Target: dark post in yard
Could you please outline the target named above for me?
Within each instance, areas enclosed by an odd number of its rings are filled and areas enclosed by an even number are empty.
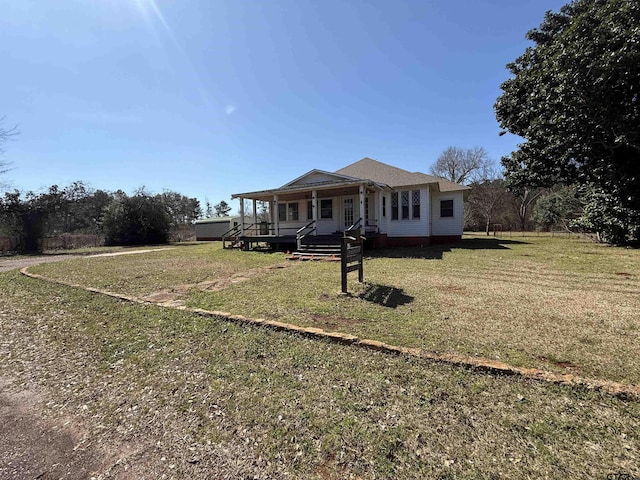
[[[342,294],[348,294],[347,283],[347,274],[358,269],[358,280],[361,284],[364,280],[363,271],[363,239],[359,234],[355,237],[345,236],[347,237],[342,238],[341,253],[341,267],[342,289]]]

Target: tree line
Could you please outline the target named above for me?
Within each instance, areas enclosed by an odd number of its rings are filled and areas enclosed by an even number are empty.
[[[481,146],[465,149],[458,147],[446,148],[429,170],[431,174],[451,181],[469,186],[470,190],[465,198],[464,221],[465,230],[491,232],[496,229],[524,231],[536,230],[591,231],[585,225],[586,208],[589,201],[588,193],[577,185],[567,185],[559,184],[548,187],[531,187],[524,185],[513,185],[494,162],[488,156],[487,152]]]
[[[528,228],[528,222],[538,226],[556,226],[593,233],[599,240],[616,245],[639,245],[640,241],[640,30],[640,2],[627,0],[573,0],[556,12],[547,12],[540,26],[529,31],[525,37],[534,44],[506,67],[512,76],[501,84],[502,93],[495,102],[494,110],[503,134],[512,133],[523,139],[517,150],[501,159],[503,173],[491,175],[481,150],[457,151],[454,147],[434,164],[434,172],[451,180],[469,184],[472,188],[468,198],[468,223],[473,224],[482,221],[486,231],[494,223],[516,223],[522,229]]]
[[[129,196],[121,190],[113,192],[91,189],[81,180],[62,188],[54,184],[44,193],[28,192],[24,194],[17,190],[5,193],[0,199],[0,235],[9,241],[12,250],[28,253],[41,251],[44,237],[71,234],[100,236],[106,245],[133,245],[166,243],[170,238],[179,239],[188,231],[195,220],[201,217],[202,211],[198,200],[173,191],[166,191],[154,195],[141,188]]]

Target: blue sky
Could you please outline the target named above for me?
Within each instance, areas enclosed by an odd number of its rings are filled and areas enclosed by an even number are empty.
[[[515,149],[519,139],[510,135],[500,136],[492,107],[508,74],[504,65],[518,57],[529,44],[523,35],[540,24],[547,9],[557,11],[566,1],[544,0],[271,0],[6,0],[0,16],[0,116],[5,116],[4,127],[18,124],[21,134],[6,146],[5,161],[11,161],[13,170],[0,179],[21,190],[42,190],[53,184],[64,186],[81,179],[94,188],[131,192],[142,185],[156,194],[166,189],[215,203],[235,193],[277,187],[313,168],[334,171],[366,156],[410,170],[425,172],[447,146],[484,147],[495,161]]]

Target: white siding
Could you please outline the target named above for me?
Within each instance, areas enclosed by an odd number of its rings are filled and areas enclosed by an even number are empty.
[[[291,184],[291,186],[296,185],[304,185],[324,182],[331,181],[335,181],[337,177],[326,174],[317,172],[318,173],[313,173],[300,179],[294,183]]]
[[[340,228],[338,228],[340,216],[340,210],[339,196],[334,198],[318,198],[318,208],[317,233],[318,235],[330,234],[335,232]],[[321,219],[321,200],[332,200],[332,218],[328,219]]]
[[[387,234],[391,237],[420,237],[429,235],[429,212],[428,189],[424,187],[420,189],[420,219],[391,220],[391,194],[387,192]],[[410,218],[412,213],[411,202],[411,193],[410,196]]]
[[[296,235],[297,230],[308,224],[312,220],[307,220],[307,200],[302,200],[298,201],[279,201],[279,205],[286,205],[286,210],[288,215],[289,204],[298,204],[298,220],[287,220],[284,218],[279,218],[279,231],[280,235]]]
[[[439,236],[462,235],[463,231],[463,193],[459,191],[457,192],[448,192],[438,193],[434,192],[432,195],[432,204],[431,208],[432,222],[432,236]],[[443,200],[453,200],[454,212],[453,217],[446,217],[442,218],[440,215],[440,202]]]

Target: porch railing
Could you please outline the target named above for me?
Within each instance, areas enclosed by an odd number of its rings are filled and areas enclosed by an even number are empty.
[[[359,217],[359,219],[346,229],[345,228],[344,235],[345,237],[349,236],[357,230],[360,230],[363,219]]]
[[[297,248],[300,249],[302,244],[302,240],[307,236],[316,230],[316,222],[317,221],[313,220],[307,224],[296,231],[296,240]]]
[[[370,232],[377,233],[378,231],[378,224],[377,219],[372,219],[370,218],[365,220],[365,232]]]
[[[238,237],[242,230],[242,225],[238,224],[222,234],[223,249],[227,248],[226,244],[227,241],[231,241],[231,245],[228,248],[231,248],[237,244],[239,240]]]

